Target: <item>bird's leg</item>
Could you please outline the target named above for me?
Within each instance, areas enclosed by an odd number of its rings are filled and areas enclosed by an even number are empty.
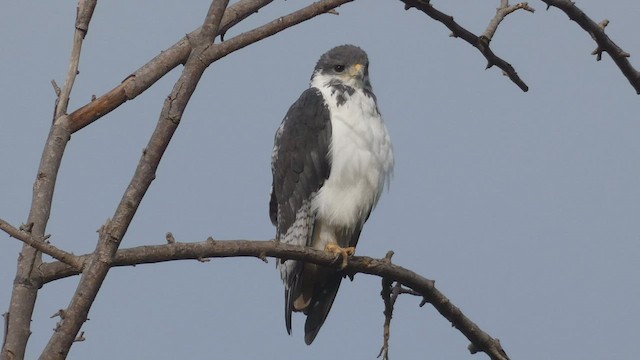
[[[348,262],[348,257],[354,255],[355,251],[355,247],[346,247],[344,248],[334,243],[329,243],[325,246],[325,250],[332,253],[340,255],[342,259],[341,269],[343,269],[347,266]]]

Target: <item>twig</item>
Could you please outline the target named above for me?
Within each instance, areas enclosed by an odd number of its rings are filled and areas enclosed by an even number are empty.
[[[391,298],[391,293],[392,281],[387,278],[382,278],[382,285],[381,296],[383,300],[384,308],[383,313],[385,317],[383,328],[383,344],[381,348],[377,357],[378,358],[382,357],[383,360],[388,360],[389,345],[390,331],[390,325],[392,317],[393,311],[393,304]]]
[[[3,349],[5,344],[6,343],[8,331],[9,323],[9,314],[10,313],[6,312],[2,314],[4,326],[3,338],[2,347]]]
[[[89,29],[89,23],[92,17],[95,8],[97,4],[97,0],[82,0],[78,5],[73,44],[67,76],[63,87],[57,100],[55,118],[57,118],[65,114],[67,110],[70,96],[78,71],[83,41]]]
[[[605,34],[604,29],[608,21],[599,24],[594,21],[588,16],[570,0],[541,0],[547,4],[547,9],[552,6],[556,7],[565,13],[591,36],[597,45],[597,48],[592,54],[597,56],[596,60],[600,60],[602,51],[606,51],[613,60],[635,90],[637,94],[640,94],[640,72],[635,69],[629,61],[630,54],[623,50]]]
[[[383,276],[382,281],[382,289],[380,294],[383,300],[384,308],[383,313],[385,317],[383,328],[383,344],[377,357],[379,359],[382,355],[383,360],[388,360],[389,345],[390,331],[390,325],[392,317],[394,304],[391,298],[391,292],[392,280]],[[394,254],[394,251],[388,251],[384,259],[387,263],[391,264],[391,259]]]
[[[405,3],[405,9],[416,8],[435,20],[440,22],[452,31],[453,36],[461,38],[471,45],[478,49],[487,60],[487,69],[495,65],[503,71],[509,78],[513,82],[524,92],[528,91],[528,87],[520,77],[512,66],[504,60],[494,54],[489,45],[489,40],[482,36],[477,36],[464,28],[454,21],[453,17],[441,12],[433,7],[428,0],[399,0]]]
[[[225,240],[207,241],[198,242],[178,242],[171,244],[144,246],[118,250],[111,266],[129,266],[178,260],[195,260],[203,258],[250,257],[260,258],[264,256],[282,259],[290,259],[336,267],[341,264],[335,262],[335,256],[327,252],[304,247],[290,245],[271,241]],[[486,353],[494,360],[507,360],[508,358],[499,343],[470,320],[437,289],[434,282],[412,271],[391,263],[385,259],[377,259],[361,256],[352,256],[345,269],[346,273],[361,273],[379,276],[399,283],[413,290],[426,299],[457,329],[463,333],[476,348]],[[42,265],[43,283],[77,274],[79,273],[62,263],[51,263]]]
[[[353,0],[323,0],[314,3],[299,10],[279,18],[271,22],[247,32],[239,35],[222,43],[211,46],[203,56],[203,59],[209,63],[213,62],[231,53],[286,29],[296,25],[319,15],[327,13],[331,10]]]
[[[188,34],[182,39],[162,52],[130,75],[117,86],[105,94],[94,99],[69,115],[72,134],[112,111],[127,101],[133,99],[148,89],[157,81],[177,66],[185,63],[193,48],[189,40],[201,31],[200,27]],[[274,0],[242,0],[228,7],[222,20],[220,33],[223,34],[239,22],[273,1]]]
[[[518,10],[522,9],[532,13],[536,10],[529,6],[527,2],[523,2],[513,5],[509,5],[508,0],[501,0],[501,4],[499,8],[496,9],[496,14],[489,24],[482,36],[486,38],[490,42],[493,38],[496,31],[501,22],[506,18],[506,16]]]
[[[44,253],[80,271],[82,270],[83,262],[79,260],[79,257],[73,254],[60,249],[44,240],[47,236],[40,239],[35,239],[32,234],[19,230],[0,218],[0,230],[4,231],[10,236],[19,240],[43,253]]]

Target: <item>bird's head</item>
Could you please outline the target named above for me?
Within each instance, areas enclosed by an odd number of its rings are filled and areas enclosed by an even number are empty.
[[[334,48],[323,54],[316,65],[312,78],[312,83],[315,77],[320,75],[326,83],[322,85],[337,85],[341,84],[353,87],[357,89],[362,89],[371,90],[371,85],[369,80],[368,69],[369,63],[367,55],[361,48],[353,45],[342,45]]]

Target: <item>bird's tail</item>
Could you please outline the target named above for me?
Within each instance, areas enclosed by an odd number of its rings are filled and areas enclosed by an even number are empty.
[[[313,295],[313,300],[306,312],[307,316],[305,324],[305,342],[308,346],[313,342],[324,322],[331,308],[336,296],[343,277],[342,272],[336,272],[328,275],[325,283],[321,286],[316,287],[317,293]]]

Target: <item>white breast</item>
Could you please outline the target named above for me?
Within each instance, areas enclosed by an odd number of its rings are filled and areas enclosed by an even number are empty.
[[[356,90],[351,96],[347,92],[341,93],[347,100],[338,106],[338,91],[332,92],[331,86],[318,86],[322,93],[331,113],[332,137],[330,150],[331,164],[331,174],[312,202],[312,206],[317,212],[317,216],[324,222],[334,226],[351,226],[365,221],[368,214],[375,206],[384,187],[389,180],[394,164],[393,151],[389,135],[372,97],[365,95],[362,90]]]

